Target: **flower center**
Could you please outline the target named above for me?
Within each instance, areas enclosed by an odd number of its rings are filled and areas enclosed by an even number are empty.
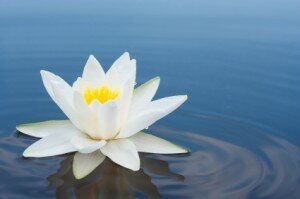
[[[113,90],[108,87],[109,86],[103,85],[105,86],[101,86],[94,88],[86,87],[84,90],[83,96],[87,104],[90,104],[93,100],[97,100],[103,104],[110,100],[113,100],[117,98],[120,94],[121,93],[117,90]]]

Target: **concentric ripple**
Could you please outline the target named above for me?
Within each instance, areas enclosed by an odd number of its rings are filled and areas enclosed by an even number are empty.
[[[228,142],[205,136],[197,135],[189,132],[185,132],[186,141],[190,140],[191,144],[200,146],[199,150],[192,152],[189,156],[185,157],[176,158],[168,156],[164,156],[164,160],[171,163],[172,167],[186,178],[184,185],[177,188],[175,193],[173,189],[166,189],[165,193],[169,196],[181,198],[185,197],[192,198],[282,198],[287,197],[292,198],[296,198],[299,193],[300,172],[299,149],[290,143],[277,137],[271,136],[266,136],[264,146],[258,146],[253,150],[241,147]],[[171,185],[166,182],[157,182],[161,183],[162,189]]]

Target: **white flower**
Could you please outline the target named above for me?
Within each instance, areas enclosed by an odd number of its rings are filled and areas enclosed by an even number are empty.
[[[104,160],[106,156],[116,163],[122,166],[135,171],[140,169],[140,163],[138,152],[167,154],[178,153],[186,153],[187,150],[155,136],[141,132],[140,131],[146,128],[155,122],[173,111],[177,108],[187,99],[186,95],[168,97],[152,101],[161,80],[157,77],[134,89],[136,73],[136,61],[130,58],[128,53],[124,53],[121,57],[117,59],[105,74],[100,64],[93,55],[90,56],[85,66],[82,77],[80,77],[74,82],[72,87],[65,82],[62,78],[46,71],[41,71],[41,74],[45,88],[53,100],[65,114],[69,120],[58,120],[27,124],[18,125],[17,130],[21,132],[35,137],[42,138],[26,149],[23,154],[24,157],[46,157],[78,151],[75,155],[73,169],[76,178],[81,178],[87,175],[99,165]]]

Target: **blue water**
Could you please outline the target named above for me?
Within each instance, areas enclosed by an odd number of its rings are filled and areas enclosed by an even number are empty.
[[[295,0],[251,1],[231,0],[227,1],[205,0],[167,1],[163,0],[141,1],[136,0],[116,1],[81,0],[23,1],[1,0],[0,5],[0,164],[0,198],[133,198],[252,198],[300,198],[300,192],[300,19],[300,1]],[[186,94],[190,97],[187,102],[172,114],[150,127],[148,131],[187,147],[192,151],[189,155],[174,156],[142,154],[142,169],[135,173],[119,167],[107,160],[94,172],[85,179],[78,181],[74,179],[71,167],[73,154],[58,157],[35,159],[24,159],[21,152],[36,139],[15,132],[15,124],[66,118],[50,99],[43,87],[39,73],[41,69],[52,71],[72,83],[81,73],[88,55],[93,54],[99,59],[102,65],[107,70],[113,61],[126,50],[137,60],[137,83],[140,84],[157,75],[161,76],[161,84],[156,98],[179,94]]]

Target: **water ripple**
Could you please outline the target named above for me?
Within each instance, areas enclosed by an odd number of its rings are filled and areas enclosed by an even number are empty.
[[[142,169],[136,173],[120,167],[107,160],[85,179],[79,181],[75,180],[71,169],[73,154],[58,157],[38,159],[25,159],[21,157],[23,149],[35,140],[24,135],[14,136],[5,136],[1,138],[0,153],[2,157],[0,161],[0,171],[2,178],[13,179],[15,189],[28,189],[27,193],[22,193],[29,197],[51,197],[55,195],[59,198],[83,198],[86,194],[96,197],[111,195],[110,199],[122,196],[134,197],[165,198],[279,198],[285,197],[295,198],[299,195],[300,169],[299,148],[282,138],[260,131],[253,132],[253,127],[245,125],[245,129],[254,133],[247,141],[255,144],[248,145],[238,144],[238,139],[242,139],[248,132],[241,132],[235,143],[222,139],[210,136],[206,136],[191,132],[175,130],[165,126],[157,126],[153,127],[153,133],[167,138],[172,136],[172,140],[192,149],[191,153],[187,155],[169,155],[141,154]],[[17,196],[9,182],[0,189],[5,191],[7,197]],[[34,186],[36,191],[29,189]],[[225,124],[219,128],[226,128]],[[204,117],[210,120],[211,117]]]

